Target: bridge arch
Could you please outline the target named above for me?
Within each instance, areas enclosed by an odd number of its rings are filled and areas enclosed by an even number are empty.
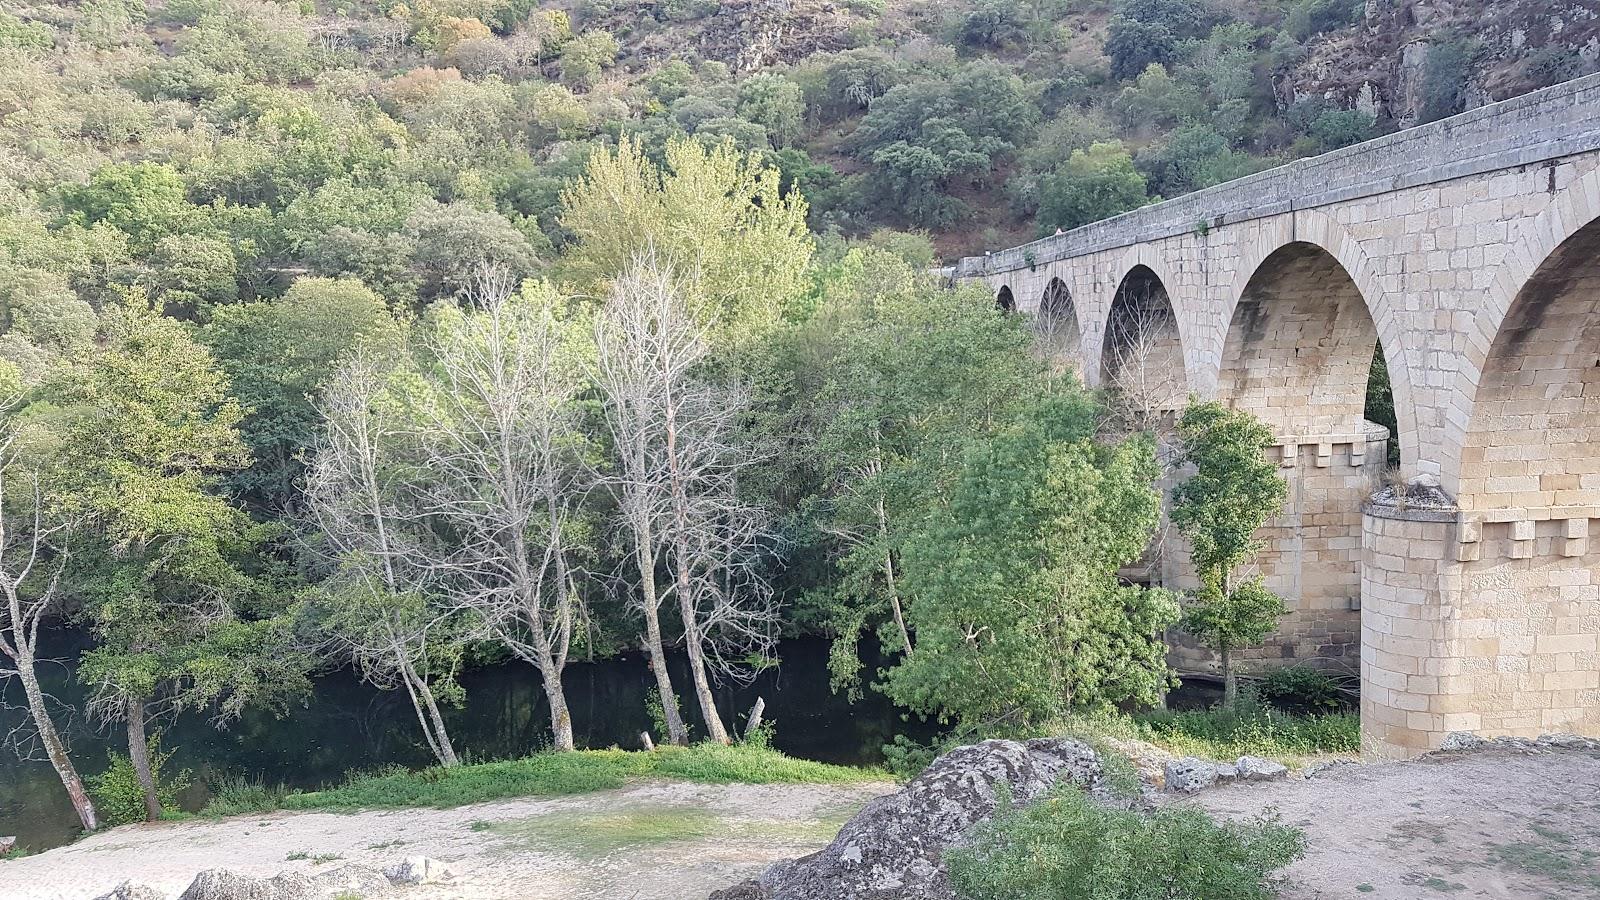
[[[1343,309],[1348,317],[1356,310],[1350,300],[1358,300],[1382,350],[1393,397],[1403,473],[1414,476],[1422,466],[1416,401],[1406,349],[1405,328],[1360,242],[1339,222],[1318,210],[1302,210],[1276,228],[1265,229],[1242,244],[1238,267],[1219,320],[1223,345],[1217,349],[1217,365],[1206,372],[1215,378],[1205,393],[1225,399],[1221,382],[1228,348],[1241,305],[1250,290],[1274,273],[1263,272],[1264,265],[1281,263],[1287,247],[1313,248],[1320,253],[1318,269],[1327,282],[1307,286],[1314,290],[1332,290],[1341,294],[1338,306],[1324,306],[1324,310]],[[1367,384],[1365,367],[1355,376],[1361,386]]]
[[[1479,480],[1485,475],[1471,471],[1485,460],[1467,460],[1469,441],[1482,441],[1496,414],[1492,409],[1481,416],[1479,406],[1496,401],[1510,386],[1508,343],[1538,342],[1538,332],[1557,338],[1549,329],[1539,329],[1543,314],[1553,308],[1560,314],[1571,315],[1582,302],[1571,294],[1582,289],[1567,285],[1566,304],[1561,304],[1561,281],[1586,280],[1595,267],[1593,236],[1600,220],[1600,169],[1595,169],[1566,186],[1546,209],[1520,228],[1467,332],[1451,399],[1450,430],[1443,438],[1445,463],[1442,479],[1446,491],[1454,497],[1469,496],[1464,506],[1482,505],[1488,486]],[[1592,326],[1600,311],[1591,310],[1586,321]],[[1590,443],[1590,454],[1600,454],[1600,446]],[[1585,246],[1591,250],[1587,260],[1582,256]]]
[[[1014,313],[1017,309],[1017,305],[1014,293],[1009,285],[1002,285],[997,292],[995,302],[996,308],[1005,313]]]
[[[1077,305],[1070,288],[1061,277],[1050,277],[1034,313],[1033,324],[1036,345],[1041,355],[1054,371],[1072,370],[1081,373],[1084,369],[1083,343],[1084,337]]]
[[[1181,410],[1191,389],[1188,360],[1189,342],[1184,311],[1170,293],[1171,277],[1152,252],[1133,253],[1127,267],[1119,267],[1119,278],[1094,346],[1085,346],[1085,360],[1096,359],[1097,384],[1106,390],[1111,414],[1132,430],[1152,430]]]
[[[1563,507],[1600,507],[1600,216],[1577,223],[1522,281],[1499,321],[1494,338],[1481,362],[1465,360],[1463,364],[1477,373],[1454,489],[1458,505],[1463,511],[1525,510],[1529,522],[1553,516]]]

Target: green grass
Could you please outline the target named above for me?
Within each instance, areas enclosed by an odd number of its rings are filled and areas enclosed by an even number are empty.
[[[286,792],[282,787],[270,787],[260,780],[229,776],[218,780],[210,785],[211,795],[201,815],[217,817],[253,812],[271,811],[280,808]]]
[[[640,804],[599,813],[555,813],[519,820],[491,823],[483,830],[533,848],[553,849],[576,857],[590,859],[604,857],[619,850],[701,839],[730,833],[729,827],[718,815],[702,809]]]
[[[207,814],[222,815],[277,809],[340,811],[382,808],[451,807],[512,797],[572,795],[622,787],[631,779],[654,777],[709,783],[789,783],[822,784],[857,783],[888,778],[882,770],[846,767],[794,759],[766,747],[703,744],[685,748],[663,747],[654,752],[611,750],[543,753],[517,760],[471,764],[450,769],[432,768],[414,772],[398,769],[349,776],[343,785],[318,791],[282,793],[248,786],[231,792],[206,807]]]
[[[1226,760],[1245,754],[1272,758],[1293,766],[1315,755],[1355,753],[1360,749],[1359,717],[1353,713],[1334,713],[1299,716],[1287,714],[1262,706],[1244,703],[1234,707],[1180,712],[1162,711],[1082,717],[1065,723],[1065,730],[1147,742],[1174,754]]]

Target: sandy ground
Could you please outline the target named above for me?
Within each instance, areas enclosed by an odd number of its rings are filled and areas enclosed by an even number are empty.
[[[696,900],[758,872],[772,861],[811,852],[825,845],[845,820],[871,797],[894,789],[890,783],[846,786],[768,785],[707,785],[678,782],[642,782],[622,789],[564,798],[512,800],[444,810],[427,809],[350,814],[282,813],[120,827],[48,852],[0,864],[0,900],[87,900],[130,878],[177,896],[200,869],[223,868],[266,877],[285,870],[319,872],[354,863],[381,869],[416,854],[443,861],[460,874],[449,883],[395,892],[409,900],[468,898],[538,900]]]
[[[286,870],[325,871],[353,862],[381,869],[413,854],[445,861],[461,874],[450,883],[394,893],[406,899],[505,898],[532,900],[698,900],[777,861],[822,847],[860,804],[894,786],[761,786],[644,782],[623,789],[569,798],[514,800],[447,810],[413,810],[354,814],[286,813],[119,828],[46,853],[0,864],[0,900],[85,900],[130,877],[176,895],[200,869],[222,867],[260,876]],[[1281,821],[1304,829],[1310,846],[1305,858],[1288,869],[1281,900],[1504,898],[1523,900],[1600,899],[1600,754],[1559,751],[1522,753],[1494,750],[1433,757],[1416,762],[1341,766],[1310,779],[1223,787],[1201,794],[1197,802],[1219,817],[1252,818],[1274,809]]]
[[[1437,756],[1413,762],[1336,768],[1308,780],[1222,787],[1200,795],[1200,803],[1215,815],[1250,818],[1274,806],[1284,822],[1304,829],[1310,845],[1306,857],[1289,868],[1283,900],[1499,898],[1600,899],[1600,754],[1561,751],[1516,753],[1495,750]]]

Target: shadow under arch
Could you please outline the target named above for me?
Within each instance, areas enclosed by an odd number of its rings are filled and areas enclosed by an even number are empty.
[[[1340,286],[1352,285],[1374,327],[1391,390],[1396,436],[1402,472],[1410,477],[1425,469],[1438,475],[1439,459],[1422,459],[1423,442],[1420,438],[1415,394],[1406,353],[1405,328],[1360,244],[1343,225],[1319,210],[1304,210],[1293,213],[1293,219],[1244,247],[1233,288],[1218,327],[1228,326],[1224,340],[1231,338],[1232,324],[1239,306],[1262,270],[1284,248],[1303,244],[1318,249],[1337,264]],[[1201,386],[1202,395],[1219,396],[1223,348],[1218,353],[1217,384]]]
[[[997,309],[1004,313],[1012,313],[1016,311],[1017,307],[1015,298],[1011,288],[1007,285],[1002,285],[996,295],[995,305]]]
[[[1233,308],[1218,367],[1216,397],[1228,406],[1249,411],[1275,429],[1279,436],[1307,439],[1364,435],[1369,379],[1380,338],[1361,291],[1339,261],[1319,245],[1294,240],[1273,250],[1250,275]]]
[[[1527,510],[1600,505],[1600,218],[1575,230],[1543,258],[1513,297],[1482,364],[1463,441],[1455,498],[1463,511],[1516,508]]]
[[[1468,442],[1474,430],[1485,431],[1485,424],[1478,421],[1478,411],[1494,354],[1508,330],[1527,331],[1512,322],[1517,309],[1533,297],[1528,290],[1549,292],[1551,286],[1547,278],[1536,284],[1535,280],[1561,270],[1571,275],[1582,258],[1573,258],[1571,240],[1593,232],[1600,212],[1587,198],[1600,195],[1600,168],[1565,186],[1552,204],[1516,232],[1512,245],[1473,320],[1450,398],[1455,428],[1445,436],[1442,482],[1446,492],[1455,497],[1470,491],[1465,484]],[[1558,251],[1565,259],[1555,260]]]

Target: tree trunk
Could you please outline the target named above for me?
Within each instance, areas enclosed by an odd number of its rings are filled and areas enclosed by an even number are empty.
[[[145,729],[146,715],[146,705],[142,699],[130,697],[125,701],[125,711],[129,756],[143,793],[146,813],[146,821],[159,821],[162,811],[149,755],[149,747]]]
[[[438,748],[441,763],[446,769],[459,765],[459,758],[454,750],[434,694],[425,680],[418,679],[418,689],[427,711]]]
[[[680,604],[680,613],[684,621],[685,638],[695,690],[710,739],[724,745],[732,743],[717,711],[706,672],[703,646],[687,574],[687,551],[680,543],[678,550],[678,592]]]
[[[31,652],[18,652],[17,669],[34,723],[47,754],[65,789],[85,831],[90,832],[97,830],[98,822],[96,811],[56,729],[44,701],[44,695],[38,683]]]
[[[888,533],[887,516],[883,498],[880,493],[877,498],[876,509],[878,520],[879,535],[884,547],[884,571],[888,595],[894,620],[902,639],[905,655],[910,657],[913,647],[905,619],[898,591],[892,551],[888,544]]]
[[[551,660],[540,665],[544,688],[550,708],[551,724],[554,750],[564,752],[575,750],[575,744],[570,710],[565,696],[561,669]]]
[[[1233,667],[1231,655],[1231,648],[1225,645],[1220,649],[1221,665],[1224,683],[1224,705],[1230,708],[1235,705],[1238,695],[1237,677]]]
[[[654,559],[648,548],[654,542],[648,529],[636,534],[636,562],[640,573],[644,615],[647,629],[646,648],[662,705],[669,743],[684,747],[688,742],[687,730],[678,709],[676,696],[667,667],[659,618],[658,597],[655,582]]]

